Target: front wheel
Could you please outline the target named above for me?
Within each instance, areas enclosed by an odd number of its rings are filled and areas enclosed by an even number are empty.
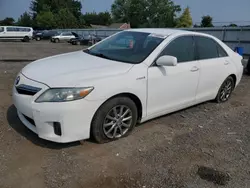
[[[125,137],[131,132],[136,124],[138,115],[137,108],[135,104],[130,98],[124,97],[118,97],[109,100],[106,102],[99,108],[94,117],[91,126],[91,133],[94,139],[99,143],[104,143],[116,140],[120,138]]]
[[[232,76],[229,76],[223,83],[220,88],[217,95],[215,100],[216,100],[217,103],[222,103],[228,101],[228,100],[230,97],[235,86],[235,82]]]

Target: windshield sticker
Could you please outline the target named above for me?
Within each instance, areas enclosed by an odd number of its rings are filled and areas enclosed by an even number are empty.
[[[160,34],[155,34],[153,33],[149,35],[151,37],[164,38],[168,37]]]

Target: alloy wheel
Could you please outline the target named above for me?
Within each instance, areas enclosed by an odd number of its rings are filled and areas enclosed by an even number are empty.
[[[227,79],[229,80],[226,80],[222,87],[220,92],[219,97],[222,102],[224,102],[228,100],[232,92],[233,88],[233,83],[231,79]]]
[[[107,114],[104,120],[103,127],[103,129],[105,136],[111,139],[119,138],[126,134],[131,126],[132,126],[132,112],[130,108],[124,105],[118,105],[114,107],[107,113]]]

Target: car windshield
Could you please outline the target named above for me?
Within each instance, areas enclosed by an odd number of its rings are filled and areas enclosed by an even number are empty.
[[[87,53],[100,57],[112,60],[129,63],[136,64],[140,63],[148,57],[152,52],[165,38],[164,36],[151,34],[149,33],[130,31],[124,31],[113,36],[91,48],[87,50],[84,51]]]

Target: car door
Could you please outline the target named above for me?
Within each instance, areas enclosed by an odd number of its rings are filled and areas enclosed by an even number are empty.
[[[225,50],[221,47],[219,43],[217,42],[212,38],[204,36],[195,36],[195,41],[197,53],[197,58],[199,59],[201,71],[197,94],[196,98],[197,102],[201,102],[215,98],[220,87],[223,82],[234,68],[232,62],[231,62],[229,57]]]
[[[195,101],[195,97],[198,84],[199,76],[199,62],[195,58],[195,52],[194,41],[193,36],[181,36],[176,38],[169,43],[161,53],[159,57],[166,55],[170,55],[176,57],[178,62],[177,66],[160,66],[154,65],[148,68],[148,90],[147,109],[147,113],[149,117],[161,115],[170,112],[192,105]]]

